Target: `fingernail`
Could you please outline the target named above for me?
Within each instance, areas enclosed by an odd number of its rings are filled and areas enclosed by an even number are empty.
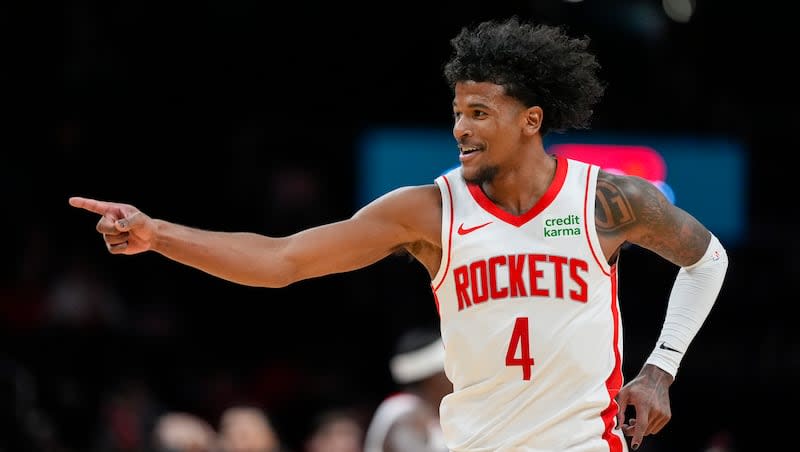
[[[639,444],[637,443],[632,443],[632,448],[633,450],[637,450],[639,446]]]
[[[118,223],[119,227],[124,228],[128,227],[127,226],[127,220],[123,220],[125,219],[121,220],[118,220]]]

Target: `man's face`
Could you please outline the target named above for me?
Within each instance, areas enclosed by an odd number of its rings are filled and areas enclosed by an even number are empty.
[[[456,84],[453,105],[454,119],[453,134],[458,143],[463,176],[468,182],[479,183],[491,181],[506,165],[513,164],[513,160],[518,154],[517,150],[523,139],[523,129],[526,123],[526,109],[518,100],[506,95],[503,87],[492,83],[467,81]]]

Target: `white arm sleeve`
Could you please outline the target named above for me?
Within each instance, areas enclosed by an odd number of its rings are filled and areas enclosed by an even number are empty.
[[[716,300],[724,280],[728,264],[728,257],[724,248],[713,234],[708,247],[702,258],[694,264],[680,269],[672,288],[668,302],[665,319],[656,347],[645,362],[654,365],[675,377],[681,361],[691,342],[703,324]]]

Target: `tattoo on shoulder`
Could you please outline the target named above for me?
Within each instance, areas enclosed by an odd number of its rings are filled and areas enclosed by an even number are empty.
[[[630,203],[623,192],[618,185],[607,179],[603,178],[598,178],[597,183],[595,217],[598,230],[606,232],[610,232],[632,223],[637,219]]]
[[[596,225],[598,232],[613,235],[622,235],[624,239],[653,251],[679,265],[688,265],[697,260],[703,253],[708,242],[708,231],[695,219],[680,208],[674,208],[654,184],[642,178],[601,173],[597,180],[595,216]]]

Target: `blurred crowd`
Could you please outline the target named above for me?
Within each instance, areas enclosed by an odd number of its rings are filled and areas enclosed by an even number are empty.
[[[236,406],[227,409],[223,412],[216,427],[199,417],[190,413],[174,412],[164,413],[157,418],[149,442],[154,452],[288,452],[292,450],[286,446],[264,411],[257,407],[247,406]],[[308,436],[303,442],[302,450],[306,452],[361,452],[363,433],[361,423],[352,415],[344,411],[331,411],[320,414]]]
[[[194,334],[196,319],[176,314],[180,305],[159,291],[150,290],[150,297],[128,303],[129,292],[122,292],[88,253],[68,253],[58,256],[48,256],[50,241],[32,225],[29,239],[18,244],[22,258],[6,276],[10,278],[0,286],[0,401],[0,452],[360,452],[370,407],[365,401],[372,395],[366,390],[363,398],[350,398],[345,388],[340,397],[323,384],[265,351],[266,363],[254,356],[251,363],[241,361],[235,349],[210,360],[217,351],[198,341],[202,334]],[[337,386],[336,376],[326,384]],[[298,391],[306,392],[302,401]]]

